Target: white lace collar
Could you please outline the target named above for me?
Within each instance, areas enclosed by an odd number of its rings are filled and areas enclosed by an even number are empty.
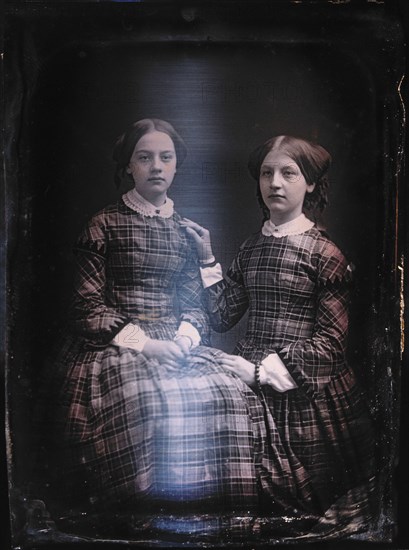
[[[142,215],[148,217],[155,217],[170,218],[174,212],[174,203],[168,196],[165,202],[162,206],[158,207],[148,201],[137,192],[135,188],[133,188],[122,196],[123,201],[128,207]]]
[[[295,219],[280,225],[276,225],[270,220],[265,221],[262,228],[262,234],[265,236],[273,236],[279,238],[291,235],[297,235],[301,234],[310,229],[314,226],[314,223],[310,220],[303,214],[302,214]]]

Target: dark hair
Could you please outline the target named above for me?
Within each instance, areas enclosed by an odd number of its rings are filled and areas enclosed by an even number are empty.
[[[113,153],[113,158],[116,163],[116,167],[114,181],[118,188],[123,181],[129,182],[132,178],[126,171],[135,147],[137,143],[144,135],[154,131],[162,132],[168,135],[172,139],[175,149],[177,165],[179,167],[183,162],[187,154],[187,149],[183,140],[170,123],[160,119],[153,118],[151,119],[147,118],[138,121],[129,126],[127,130],[119,137],[115,145]]]
[[[319,145],[300,138],[284,135],[273,137],[257,148],[250,154],[248,168],[251,175],[257,182],[257,197],[264,214],[266,218],[269,217],[269,212],[262,198],[259,182],[260,172],[261,166],[267,154],[274,149],[280,150],[290,157],[298,165],[308,185],[315,184],[315,188],[311,193],[307,193],[304,200],[304,208],[312,211],[317,210],[321,212],[328,203],[328,188],[329,184],[327,174],[331,164],[331,156],[324,148]]]

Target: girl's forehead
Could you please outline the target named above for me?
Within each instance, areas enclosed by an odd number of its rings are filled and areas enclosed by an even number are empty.
[[[285,151],[278,149],[273,149],[268,152],[263,161],[262,164],[276,164],[280,165],[283,164],[287,165],[289,164],[298,165]]]
[[[173,141],[169,135],[163,132],[158,131],[154,130],[143,135],[138,141],[135,146],[134,150],[174,150],[174,145]]]

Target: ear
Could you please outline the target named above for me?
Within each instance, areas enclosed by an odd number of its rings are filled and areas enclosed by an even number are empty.
[[[129,164],[126,168],[126,172],[127,174],[131,174],[132,173]]]
[[[305,192],[309,193],[312,193],[314,190],[316,186],[316,184],[314,183],[310,183],[312,184],[307,184],[307,191]]]

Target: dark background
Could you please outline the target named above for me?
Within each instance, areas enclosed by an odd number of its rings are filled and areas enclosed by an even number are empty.
[[[403,108],[396,88],[404,71],[402,30],[390,7],[367,4],[363,9],[336,5],[255,2],[252,7],[238,1],[170,6],[166,3],[148,2],[140,4],[27,4],[23,7],[10,3],[6,36],[6,127],[8,259],[8,396],[9,426],[12,442],[12,493],[24,495],[31,481],[31,457],[37,444],[30,425],[43,365],[64,324],[72,274],[72,245],[80,229],[93,213],[118,198],[126,189],[114,189],[112,150],[115,141],[129,123],[148,116],[169,120],[187,142],[189,154],[176,176],[170,193],[180,213],[210,228],[216,254],[226,269],[243,238],[260,227],[261,215],[255,197],[255,184],[245,169],[249,152],[269,137],[285,133],[316,140],[332,154],[330,205],[321,222],[357,268],[351,311],[350,356],[369,392],[377,428],[380,477],[384,485],[381,497],[387,525],[393,522],[392,508],[399,497],[392,485],[405,479],[405,464],[391,482],[391,476],[398,452],[399,377],[399,307],[401,242],[397,239],[399,176]],[[231,351],[243,325],[225,335],[213,337],[213,345]]]

